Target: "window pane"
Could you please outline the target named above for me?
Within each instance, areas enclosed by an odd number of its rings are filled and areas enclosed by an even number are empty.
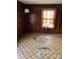
[[[54,19],[54,16],[55,12],[51,10],[50,12],[49,10],[49,18]]]
[[[48,22],[53,23],[54,23],[54,19],[53,21],[52,19]]]
[[[43,18],[47,18],[47,11],[43,11]]]

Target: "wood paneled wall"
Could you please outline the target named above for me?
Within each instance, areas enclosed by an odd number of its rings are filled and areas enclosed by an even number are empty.
[[[25,28],[26,27],[25,24],[26,26],[25,21],[25,17],[24,8],[24,4],[23,4],[18,1],[17,4],[17,37],[18,39],[22,37],[26,31]]]
[[[28,24],[25,24],[29,26],[26,27],[28,32],[42,32],[46,33],[44,32],[49,33],[62,33],[62,4],[38,4],[40,5],[36,4],[35,5],[33,4],[29,5],[30,4],[25,5],[25,8],[29,8],[30,9],[30,13],[27,15],[25,15],[26,23]],[[56,8],[56,13],[57,11],[56,15],[55,24],[55,28],[53,30],[43,29],[41,27],[41,9],[44,8]],[[34,20],[33,24],[31,21],[33,17],[34,18],[36,18],[36,20]],[[30,16],[32,15],[35,14],[37,16],[33,16],[32,18]]]

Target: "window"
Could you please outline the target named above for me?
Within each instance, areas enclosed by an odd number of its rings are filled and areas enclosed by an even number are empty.
[[[51,10],[53,9],[49,10],[43,10],[42,15],[42,20],[43,18],[42,23],[42,27],[47,28],[54,28],[55,27],[54,22],[55,14],[55,10]]]

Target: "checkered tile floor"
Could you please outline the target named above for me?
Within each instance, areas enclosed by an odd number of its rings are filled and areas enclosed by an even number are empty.
[[[18,55],[17,59],[62,59],[62,41],[61,34],[29,34],[27,35],[26,35],[21,39],[18,41],[17,48],[17,55]]]

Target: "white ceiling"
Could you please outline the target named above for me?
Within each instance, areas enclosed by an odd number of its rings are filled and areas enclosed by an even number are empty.
[[[62,4],[62,0],[17,0],[25,4]]]

